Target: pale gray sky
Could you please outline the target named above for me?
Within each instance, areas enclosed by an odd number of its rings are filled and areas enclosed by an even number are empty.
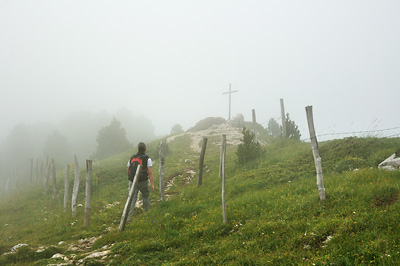
[[[15,124],[54,121],[74,111],[85,110],[115,112],[124,106],[135,114],[144,115],[153,122],[157,134],[167,134],[175,123],[179,123],[186,129],[194,125],[198,120],[210,116],[228,117],[228,96],[221,94],[230,88],[240,91],[232,95],[232,114],[242,113],[250,122],[252,109],[256,109],[257,120],[265,126],[270,117],[280,118],[279,98],[284,98],[286,110],[299,127],[304,138],[309,138],[304,106],[313,105],[315,123],[317,134],[380,129],[399,127],[400,100],[400,0],[373,1],[367,0],[304,1],[218,0],[122,1],[0,0],[0,138],[4,138]],[[387,134],[400,134],[398,129]]]

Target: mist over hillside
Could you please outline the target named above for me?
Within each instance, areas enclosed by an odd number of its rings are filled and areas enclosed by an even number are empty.
[[[155,139],[154,127],[151,121],[147,118],[143,116],[136,116],[125,109],[120,109],[115,114],[111,114],[104,111],[98,112],[77,111],[53,123],[33,122],[28,124],[22,123],[13,127],[4,141],[0,143],[0,184],[2,192],[6,181],[19,175],[19,178],[27,178],[29,174],[30,164],[31,157],[34,161],[33,163],[35,168],[38,159],[38,168],[42,162],[46,163],[47,158],[55,160],[58,169],[73,161],[74,155],[77,155],[79,161],[82,162],[92,156],[96,150],[98,144],[96,139],[101,129],[110,125],[111,121],[115,118],[121,123],[121,127],[125,130],[127,139],[133,146],[140,141],[150,141]]]

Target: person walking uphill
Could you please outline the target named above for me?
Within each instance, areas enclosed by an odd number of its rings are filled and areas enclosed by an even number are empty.
[[[151,191],[154,192],[154,178],[152,168],[152,161],[150,157],[146,153],[146,147],[145,143],[141,142],[138,145],[138,152],[132,156],[129,160],[127,165],[128,167],[128,177],[133,175],[130,175],[130,168],[131,164],[135,161],[139,161],[142,166],[141,171],[139,174],[139,178],[137,186],[135,190],[132,199],[132,203],[128,215],[128,221],[131,221],[133,217],[135,205],[137,200],[139,190],[141,192],[143,200],[143,208],[146,212],[150,207],[150,202],[149,193],[150,195],[149,186],[149,179],[151,184]],[[133,179],[129,181],[129,191],[133,184]]]

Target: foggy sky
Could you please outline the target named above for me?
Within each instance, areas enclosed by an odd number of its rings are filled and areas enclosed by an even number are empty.
[[[284,98],[286,110],[299,127],[303,138],[309,138],[304,106],[313,105],[316,134],[342,132],[376,130],[399,127],[400,71],[400,1],[387,1],[350,0],[343,1],[263,1],[249,0],[189,1],[185,0],[155,1],[108,1],[0,0],[0,141],[4,139],[15,124],[57,121],[69,114],[80,110],[113,113],[124,107],[136,115],[143,115],[152,121],[157,135],[168,134],[172,126],[178,122],[186,130],[199,120],[209,116],[228,117],[228,96],[221,93],[228,91],[230,82],[238,92],[232,95],[232,116],[241,113],[250,121],[252,108],[256,110],[257,121],[265,127],[271,117],[279,119],[280,113],[279,99]],[[400,134],[399,129],[384,134]]]

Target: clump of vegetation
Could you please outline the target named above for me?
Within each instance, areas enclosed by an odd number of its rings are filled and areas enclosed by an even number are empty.
[[[286,130],[287,138],[293,139],[296,140],[300,140],[301,134],[298,128],[298,127],[293,120],[290,119],[289,113],[286,114],[285,122],[286,126]]]
[[[104,127],[100,130],[96,139],[97,144],[97,149],[93,156],[94,158],[99,159],[103,159],[120,153],[132,148],[132,144],[128,140],[126,136],[126,130],[121,126],[121,122],[114,118],[109,126]]]
[[[184,131],[182,127],[183,126],[179,124],[175,124],[171,129],[171,131],[170,135],[175,135],[179,134],[184,133]]]
[[[245,127],[243,127],[242,134],[243,134],[243,138],[241,139],[242,143],[238,145],[236,153],[237,155],[237,163],[240,164],[244,164],[258,159],[262,153],[262,149],[261,145],[257,142],[256,143],[254,133]]]
[[[294,121],[290,119],[290,117],[289,113],[287,113],[285,119],[286,133],[286,137],[289,139],[300,140],[301,135],[300,131]],[[271,118],[268,122],[267,128],[266,129],[269,135],[273,137],[282,137],[283,133],[282,132],[283,130],[281,125],[279,125],[277,121],[273,118]]]

